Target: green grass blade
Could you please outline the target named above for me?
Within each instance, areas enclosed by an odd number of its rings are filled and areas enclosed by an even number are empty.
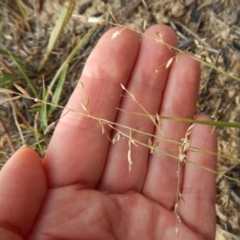
[[[37,121],[39,116],[39,112],[37,112],[35,116],[34,127],[35,136],[36,142],[36,146],[39,148],[37,149],[38,151],[39,152],[43,154],[44,152],[44,151],[42,147],[41,142],[42,137],[38,130],[38,126]]]
[[[9,52],[9,55],[16,65],[23,76],[25,80],[26,81],[28,86],[31,90],[34,96],[34,97],[38,97],[37,91],[36,90],[33,84],[29,78],[28,77],[21,65],[17,59]]]
[[[47,93],[43,95],[43,102],[47,103],[42,106],[43,109],[41,111],[41,119],[45,121],[42,121],[42,129],[45,130],[48,125],[47,122],[47,117],[51,117],[51,111],[50,114],[47,114],[47,110],[45,108],[47,108],[46,104],[47,105],[50,93],[61,75],[63,70],[70,62],[75,56],[88,42],[90,38],[95,31],[99,26],[98,24],[95,24],[84,36],[78,43],[60,67],[53,78],[48,88],[48,91],[45,92]],[[113,6],[115,6],[118,2],[117,0],[116,0]]]
[[[166,116],[159,116],[160,119],[166,119],[172,121],[185,122],[189,123],[193,123],[207,125],[217,127],[221,127],[236,128],[240,128],[240,123],[236,122],[225,122],[217,120],[218,121],[212,120],[208,120],[210,121],[204,120],[200,120],[185,118],[172,117]],[[126,113],[138,115],[146,117],[150,117],[153,119],[157,117],[154,115],[142,113],[134,112],[128,112]],[[123,111],[125,110],[121,110],[123,109],[118,108],[119,111]]]
[[[0,87],[6,87],[10,85],[15,82],[20,80],[20,77],[17,76],[17,77],[9,73],[5,73],[1,76],[0,77]]]
[[[18,61],[23,61],[23,59],[22,59],[16,55],[9,51],[6,51],[0,48],[0,54],[2,55],[11,57],[12,56]]]
[[[26,13],[23,7],[23,4],[21,0],[16,0],[16,4],[23,19],[26,20],[27,16],[26,18]]]
[[[65,61],[60,67],[56,73],[49,86],[49,91],[47,91],[43,98],[43,100],[44,102],[48,102],[49,96],[49,94],[52,90],[57,81],[61,75],[63,70],[80,50],[86,45],[90,38],[93,33],[98,27],[97,24],[90,29],[86,35],[85,35],[68,56]],[[40,117],[47,120],[47,113],[45,111],[41,111],[41,115],[43,114],[45,115]],[[44,130],[48,125],[46,121],[46,124],[43,124],[42,127]],[[50,113],[48,116],[49,117],[51,117]],[[44,108],[47,106],[43,106]]]
[[[50,102],[56,105],[58,105],[59,100],[61,95],[64,83],[65,82],[68,68],[68,65],[64,65],[60,78],[58,82],[58,84],[54,92],[52,101]],[[50,115],[51,116],[54,111],[57,108],[53,105],[52,104],[49,110],[48,115]]]
[[[235,128],[240,128],[240,123],[234,122],[226,122],[220,121],[208,120],[210,121],[203,120],[199,120],[183,118],[170,117],[160,116],[161,119],[166,119],[176,121],[183,122],[194,123],[206,125],[218,127],[222,127]]]
[[[41,126],[42,130],[45,130],[46,129],[48,125],[47,116],[47,104],[44,102],[42,102],[41,110],[40,112]],[[47,94],[45,83],[43,80],[42,95],[43,100]]]
[[[68,56],[64,62],[58,70],[56,74],[52,80],[49,86],[49,89],[52,90],[52,89],[64,68],[65,66],[65,65],[69,64],[69,63],[78,52],[86,45],[94,31],[97,29],[97,25],[95,26],[93,26],[88,32],[81,40],[72,51]]]
[[[65,26],[69,20],[71,16],[74,9],[75,3],[75,1],[74,0],[70,0],[65,2],[59,17],[54,28],[53,29],[51,33],[48,45],[44,57],[41,62],[39,68],[39,70],[41,70],[45,64],[49,57],[55,45],[61,34],[62,33]]]

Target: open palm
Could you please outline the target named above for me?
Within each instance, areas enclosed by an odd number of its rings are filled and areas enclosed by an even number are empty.
[[[140,41],[134,32],[126,29],[113,40],[111,35],[122,28],[115,28],[110,30],[102,37],[87,61],[80,81],[70,99],[53,135],[43,162],[33,150],[25,147],[16,152],[0,173],[0,239],[50,239],[98,239],[145,239],[177,239],[176,228],[179,232],[179,239],[214,239],[215,231],[215,175],[191,164],[186,164],[182,172],[180,187],[183,197],[179,203],[179,214],[183,224],[176,224],[176,216],[174,212],[178,182],[177,173],[178,161],[162,152],[149,153],[148,148],[131,143],[132,168],[129,173],[128,159],[129,143],[128,136],[147,145],[149,137],[140,133],[142,131],[159,136],[157,141],[159,150],[178,156],[178,144],[164,140],[160,132],[149,118],[128,112],[144,112],[129,94],[125,93],[119,84],[123,84],[144,108],[151,114],[189,118],[194,117],[199,81],[200,69],[198,63],[186,54],[179,54],[167,69],[166,64],[175,53],[172,49],[145,36]],[[212,151],[216,151],[216,137],[210,126],[194,125],[190,138],[192,145]],[[179,142],[184,136],[190,124],[167,120],[161,120],[161,129],[165,137]],[[146,34],[152,37],[159,33],[167,44],[175,46],[177,41],[174,32],[166,26],[157,25],[147,29]],[[216,157],[199,152],[188,151],[187,159],[215,170]],[[89,98],[87,110],[90,115],[119,124],[114,126],[122,133],[120,140],[113,144],[107,139],[106,133],[113,138],[118,132],[105,123],[82,115],[84,105]],[[132,131],[128,128],[123,128],[119,125],[129,126],[139,131]],[[198,116],[198,119],[207,119],[207,116]],[[104,128],[105,134],[101,134]]]

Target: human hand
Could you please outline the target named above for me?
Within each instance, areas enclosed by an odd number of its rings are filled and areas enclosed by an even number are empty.
[[[140,106],[127,94],[122,98],[123,89],[119,86],[121,82],[128,90],[149,113],[177,117],[190,118],[194,116],[199,83],[200,68],[198,63],[186,54],[179,54],[168,69],[164,65],[174,54],[173,50],[144,36],[140,42],[135,32],[125,29],[117,38],[111,39],[113,32],[122,28],[113,28],[102,37],[86,63],[81,79],[84,89],[78,84],[67,105],[67,109],[73,109],[77,112],[69,112],[60,119],[50,143],[43,163],[34,151],[26,147],[22,148],[15,153],[3,168],[0,175],[0,233],[1,239],[17,240],[22,239],[84,239],[103,240],[118,239],[144,239],[178,239],[175,231],[177,226],[179,233],[179,239],[215,239],[215,177],[213,173],[187,163],[182,170],[183,177],[179,187],[184,198],[179,199],[179,214],[183,223],[176,226],[176,215],[173,210],[177,200],[176,194],[178,183],[177,173],[178,161],[160,152],[149,153],[149,149],[138,144],[138,147],[132,146],[131,150],[133,165],[130,173],[128,168],[127,155],[129,149],[127,137],[112,145],[104,134],[98,121],[84,116],[78,113],[83,111],[81,104],[89,98],[88,112],[93,116],[104,119],[161,137],[161,133],[155,129],[153,122],[146,117],[132,114],[127,112],[143,112]],[[190,136],[191,145],[216,152],[216,136],[211,127],[203,125],[195,125]],[[190,124],[161,119],[161,128],[165,137],[177,141],[184,137]],[[156,32],[160,33],[166,43],[176,47],[177,40],[174,33],[168,26],[156,25],[147,30],[148,36],[155,36]],[[216,157],[200,152],[188,151],[187,159],[215,170]],[[159,138],[158,148],[177,156],[179,145]],[[132,131],[132,138],[147,144],[149,136]],[[115,132],[108,126],[104,125],[105,131],[113,137]],[[130,134],[129,129],[120,128],[126,135]],[[198,116],[197,119],[209,119],[205,116]],[[118,106],[125,111],[117,111]],[[155,71],[160,66],[159,71]]]

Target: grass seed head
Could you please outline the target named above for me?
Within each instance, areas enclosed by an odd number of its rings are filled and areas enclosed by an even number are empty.
[[[129,168],[129,172],[131,172],[133,161],[132,163],[131,153],[131,149],[129,149],[128,152],[128,158]]]
[[[166,68],[169,68],[173,61],[174,57],[173,57],[169,59],[166,65]]]
[[[45,135],[51,131],[55,126],[57,122],[55,121],[56,122],[52,122],[51,125],[50,123],[46,129],[45,128],[44,135]]]
[[[96,24],[102,25],[106,23],[106,22],[103,18],[103,16],[99,16],[101,17],[89,17],[88,19],[88,23],[94,23],[92,24],[98,23]]]
[[[119,31],[115,31],[112,35],[111,39],[113,39],[120,35],[121,32]]]

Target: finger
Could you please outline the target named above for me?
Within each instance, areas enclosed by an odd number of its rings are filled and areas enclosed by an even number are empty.
[[[1,239],[23,239],[27,234],[31,228],[43,201],[46,193],[47,185],[46,177],[39,156],[31,149],[24,147],[17,151],[9,160],[3,168],[0,173],[0,233]]]
[[[166,140],[160,133],[156,133],[158,145],[160,152],[156,152],[151,156],[147,175],[143,191],[146,196],[169,209],[173,207],[176,202],[176,192],[178,181],[177,175],[178,161],[174,158],[163,153],[162,151],[172,155],[178,158],[179,144],[173,143],[172,141],[180,142],[184,136],[189,126],[188,123],[166,120],[161,120],[162,131]],[[172,64],[167,84],[164,92],[164,96],[160,112],[160,116],[164,116],[186,118],[192,118],[195,112],[196,102],[198,91],[200,71],[199,64],[188,55],[186,54],[179,54],[179,55]]]
[[[216,155],[208,154],[204,152],[206,150],[217,154],[217,140],[215,131],[213,131],[213,127],[204,125],[195,125],[192,130],[190,141],[191,145],[204,150],[199,152],[189,150],[186,158],[194,164],[187,163],[185,167],[182,191],[184,202],[182,200],[179,207],[180,211],[180,215],[185,224],[195,231],[199,233],[206,239],[214,239],[215,231],[215,194],[216,196],[215,186],[216,174],[203,168],[207,168],[216,171],[216,163],[217,159]],[[200,120],[211,120],[207,117],[202,115],[196,118]]]
[[[177,42],[176,36],[172,29],[164,25],[155,25],[147,30],[141,41],[141,44],[138,57],[130,81],[128,82],[127,89],[137,100],[139,104],[136,103],[130,95],[125,93],[126,95],[121,104],[121,109],[128,112],[134,112],[146,114],[145,110],[150,114],[155,115],[159,110],[161,102],[163,89],[164,89],[169,70],[166,66],[166,64],[171,57],[175,54],[175,51],[162,43],[153,40],[157,33],[160,33],[165,43],[175,47]],[[137,147],[132,144],[131,151],[131,156],[133,163],[131,171],[129,174],[129,165],[127,161],[127,156],[129,149],[129,145],[127,137],[124,138],[110,147],[107,163],[104,172],[99,188],[102,189],[113,192],[125,192],[133,189],[139,191],[142,187],[144,181],[147,168],[149,151],[147,147],[143,147],[139,143]],[[154,130],[154,122],[149,118],[120,111],[117,118],[117,123],[126,126],[136,129],[140,131],[152,134]],[[130,133],[129,129],[119,128],[126,136],[130,136],[137,141],[147,144],[149,136],[139,133],[133,131]]]
[[[132,31],[118,27],[110,30],[102,37],[90,56],[83,71],[80,81],[71,97],[54,133],[53,137],[49,145],[47,153],[45,157],[44,163],[51,186],[62,186],[77,183],[88,185],[88,187],[94,187],[98,181],[102,173],[108,148],[109,142],[106,135],[102,134],[102,128],[99,122],[90,117],[85,117],[81,114],[88,114],[94,117],[114,121],[116,114],[116,109],[120,102],[122,90],[119,83],[125,84],[128,80],[138,52],[139,42],[137,35]],[[103,125],[104,129],[109,136],[110,129],[107,125]],[[118,31],[122,33],[112,40],[113,34]],[[82,108],[88,98],[89,104]],[[68,109],[74,109],[76,112],[68,112]],[[88,108],[85,112],[83,108]]]

